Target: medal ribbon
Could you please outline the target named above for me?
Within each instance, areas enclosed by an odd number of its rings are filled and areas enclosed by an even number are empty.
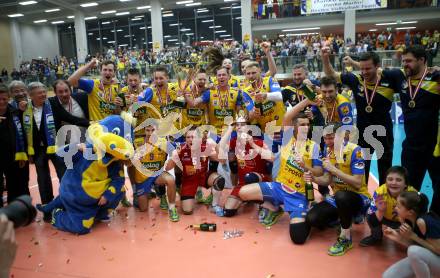
[[[228,89],[225,97],[223,97],[219,86],[217,86],[217,90],[219,94],[219,98],[222,109],[226,109],[228,106],[228,102],[230,90],[228,85]]]
[[[155,83],[156,94],[158,98],[160,105],[162,108],[165,104],[166,107],[168,104],[169,97],[168,90],[168,84],[164,85],[166,86],[166,91],[165,95],[166,99],[164,104],[163,101],[161,93],[159,89]]]
[[[408,78],[408,84],[410,97],[412,101],[413,101],[418,93],[421,86],[425,77],[426,77],[428,70],[428,69],[426,66],[423,74],[416,87],[416,89],[413,93],[412,87],[411,80],[412,79]]]
[[[326,124],[333,119],[334,113],[336,109],[336,100],[334,100],[334,104],[333,105],[331,114],[327,113],[326,122]],[[330,114],[330,118],[329,116]]]
[[[378,77],[373,90],[370,96],[369,96],[366,82],[367,81],[363,80],[363,84],[364,90],[366,101],[368,106],[371,106],[371,104],[376,93],[377,89],[378,86],[380,82],[380,78]]]

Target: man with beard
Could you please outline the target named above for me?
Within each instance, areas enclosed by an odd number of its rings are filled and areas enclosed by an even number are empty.
[[[93,80],[85,79],[80,78],[83,76],[90,70],[97,66],[98,62],[95,57],[91,62],[80,68],[71,75],[68,79],[69,84],[82,90],[88,94],[88,102],[89,116],[91,121],[96,121],[101,120],[110,115],[119,114],[123,105],[123,101],[119,96],[119,85],[114,81],[115,73],[115,66],[114,62],[109,60],[103,62],[99,65],[101,78]]]
[[[400,98],[404,117],[404,125],[406,137],[402,145],[402,166],[408,169],[409,179],[409,184],[418,190],[420,190],[426,171],[428,171],[432,180],[432,185],[434,193],[431,206],[431,210],[439,214],[440,212],[440,161],[439,157],[434,157],[433,154],[438,138],[438,132],[440,101],[440,71],[429,72],[427,66],[427,55],[425,49],[420,46],[412,46],[403,51],[402,63],[407,79],[403,84],[403,89],[400,94]]]
[[[288,102],[291,106],[295,106],[297,104],[305,98],[304,90],[304,86],[306,86],[305,80],[308,78],[308,71],[305,65],[301,64],[297,64],[293,66],[293,81],[294,82],[283,88],[282,93],[284,103]],[[319,82],[313,81],[311,85],[319,86]]]
[[[375,148],[373,144],[377,139],[383,147],[383,155],[378,154],[378,161],[379,185],[385,182],[386,171],[392,166],[393,148],[393,129],[391,117],[389,112],[393,101],[394,94],[400,92],[400,88],[404,78],[400,70],[396,69],[384,70],[379,74],[380,58],[376,53],[370,52],[363,53],[360,57],[359,67],[361,74],[347,73],[338,73],[334,71],[329,59],[329,50],[325,46],[322,50],[322,56],[324,71],[327,76],[333,77],[339,82],[348,86],[352,91],[355,99],[357,111],[357,127],[359,131],[359,140],[358,144],[363,148],[372,148],[371,155]],[[385,128],[385,135],[376,130],[377,138],[368,140],[367,135],[363,133],[369,128],[375,128],[372,126],[377,126]],[[371,158],[366,154],[365,163],[365,171],[368,185]],[[349,61],[349,57],[344,59]]]

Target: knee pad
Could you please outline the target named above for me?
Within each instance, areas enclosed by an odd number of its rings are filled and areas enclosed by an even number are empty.
[[[237,209],[224,209],[224,216],[227,217],[231,217],[237,214]]]
[[[229,165],[231,172],[231,173],[236,174],[238,173],[238,165],[237,161],[231,161],[230,163],[229,161]]]
[[[218,191],[222,191],[224,189],[225,183],[225,178],[223,176],[219,175],[213,182],[213,188]]]
[[[219,163],[218,161],[209,161],[208,168],[210,172],[217,172],[217,170]]]
[[[154,185],[154,189],[156,193],[157,196],[163,196],[166,192],[165,186],[161,185]]]
[[[255,173],[252,172],[250,173],[245,174],[244,178],[245,182],[245,184],[257,183],[261,181],[260,180],[259,176]]]
[[[291,223],[289,229],[290,237],[294,244],[304,244],[309,235],[310,231],[310,226],[305,222],[302,222],[298,223]]]

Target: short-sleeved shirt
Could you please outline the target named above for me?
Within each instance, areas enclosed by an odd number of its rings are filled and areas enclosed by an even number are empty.
[[[404,125],[406,138],[403,144],[403,148],[409,148],[414,150],[432,152],[437,142],[440,101],[440,71],[435,71],[435,72],[427,74],[423,81],[419,91],[414,100],[416,104],[414,108],[409,108],[409,102],[411,99],[409,94],[408,81],[402,82],[403,89],[401,92],[400,97],[404,118]],[[419,80],[411,80],[411,84],[414,92]]]
[[[297,84],[292,83],[282,89],[283,102],[285,103],[289,103],[292,107],[299,103],[300,102],[305,98],[304,89],[303,91],[304,83],[299,86],[295,85]],[[316,80],[312,81],[312,84],[318,86],[321,84],[317,81]]]
[[[371,104],[373,110],[370,114],[365,111],[367,105],[367,100],[364,91],[364,80],[360,74],[348,73],[339,74],[339,80],[341,83],[347,85],[352,90],[356,105],[357,113],[357,126],[361,134],[369,125],[383,125],[387,131],[387,136],[392,136],[392,120],[389,112],[391,108],[395,93],[399,93],[404,77],[399,69],[392,69],[390,70],[384,70],[383,72],[374,97]],[[367,91],[370,97],[375,85],[375,84],[366,83]]]
[[[343,125],[352,125],[354,124],[352,108],[350,101],[347,98],[340,94],[337,94],[336,97],[335,102],[331,103],[324,103],[321,107],[316,106],[312,106],[312,111],[316,118],[321,120],[319,121],[314,121],[314,124],[323,126],[327,123],[334,122],[340,123]]]
[[[283,189],[289,193],[298,192],[305,195],[305,181],[303,177],[305,170],[303,167],[296,162],[297,151],[299,153],[308,167],[322,166],[322,162],[319,158],[319,145],[309,139],[300,147],[296,148],[296,140],[293,136],[287,145],[281,147],[280,166],[279,172],[275,180],[283,185]]]
[[[119,108],[114,102],[115,98],[118,97],[120,87],[119,84],[111,84],[105,85],[98,79],[92,80],[84,79],[80,79],[78,84],[78,88],[84,91],[88,94],[88,105],[90,120],[95,121],[101,120],[110,115],[115,114],[115,111]]]
[[[388,189],[386,184],[383,184],[376,189],[373,194],[373,199],[370,205],[370,207],[368,213],[370,214],[374,213],[378,210],[376,206],[376,201],[379,196],[381,196],[386,204],[386,210],[384,214],[384,218],[388,220],[396,222],[400,222],[400,220],[396,211],[395,208],[397,204],[397,198],[394,197],[389,194]],[[406,191],[417,191],[412,186],[408,186],[405,190]]]
[[[240,91],[235,88],[230,88],[224,91],[220,91],[216,88],[205,91],[201,96],[202,102],[208,104],[208,112],[209,124],[215,127],[219,136],[221,134],[224,123],[224,118],[227,116],[231,116],[235,118],[238,110],[242,108],[243,100],[241,91]],[[248,103],[245,108],[248,110],[252,110],[252,104]]]
[[[365,175],[365,162],[363,156],[362,149],[358,145],[348,142],[343,146],[342,159],[337,161],[337,157],[334,153],[330,153],[329,148],[325,147],[323,153],[323,157],[328,157],[333,165],[344,173],[350,175],[363,175],[362,184],[360,188],[358,189],[346,183],[341,179],[336,176],[332,175],[333,179],[331,185],[334,193],[335,193],[341,190],[351,191],[356,193],[361,194],[370,198],[366,182]]]
[[[242,90],[247,93],[242,95],[245,103],[249,102],[253,102],[255,109],[260,109],[261,114],[259,118],[254,120],[260,127],[263,134],[266,130],[266,126],[270,123],[274,124],[274,126],[281,128],[282,122],[285,112],[285,107],[281,101],[278,102],[267,100],[261,103],[255,103],[255,90],[251,85]],[[260,93],[280,92],[280,87],[278,83],[273,77],[267,76],[262,79],[262,85],[260,89]]]
[[[419,218],[423,219],[425,223],[426,227],[426,231],[424,235],[423,235],[416,224],[415,227],[414,231],[420,238],[425,239],[440,239],[440,220],[439,218],[428,213],[421,216]]]

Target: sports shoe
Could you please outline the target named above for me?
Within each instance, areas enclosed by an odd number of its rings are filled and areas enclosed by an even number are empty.
[[[203,194],[202,190],[197,190],[195,197],[196,202],[199,203],[204,203],[203,196]]]
[[[122,206],[127,208],[132,206],[132,205],[126,196],[124,196],[122,200],[120,202]]]
[[[269,212],[269,210],[268,209],[261,206],[259,208],[258,215],[259,223],[263,223],[264,220]]]
[[[217,205],[211,207],[213,213],[214,212],[217,216],[222,217],[224,216],[224,212],[223,208]]]
[[[168,208],[168,204],[166,195],[162,195],[160,198],[160,209],[165,210],[169,209]]]
[[[168,210],[169,216],[170,221],[175,222],[179,221],[179,217],[176,207],[173,208]]]
[[[382,237],[376,237],[372,235],[366,237],[360,241],[359,245],[363,247],[367,247],[376,245],[382,242]]]
[[[52,223],[52,219],[53,217],[51,212],[44,212],[43,215],[43,221],[47,223]]]
[[[111,222],[111,217],[108,215],[104,215],[96,219],[97,220],[103,223],[106,223]]]
[[[345,254],[348,250],[352,249],[353,245],[352,246],[352,241],[351,239],[347,239],[340,237],[338,237],[338,238],[334,245],[330,247],[328,251],[328,255],[333,256],[341,256]]]
[[[282,208],[279,208],[279,210],[274,212],[269,210],[268,214],[266,216],[263,220],[262,224],[267,227],[270,227],[277,223],[277,222],[284,212]]]
[[[213,200],[213,194],[211,193],[207,198],[203,200],[203,203],[207,205],[211,205]]]

